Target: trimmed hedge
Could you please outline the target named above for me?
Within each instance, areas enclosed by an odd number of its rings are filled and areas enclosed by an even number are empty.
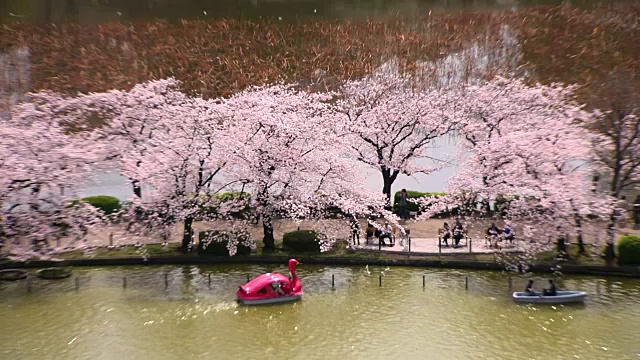
[[[313,230],[297,230],[299,231],[288,232],[283,235],[283,246],[288,249],[292,251],[307,252],[313,252],[320,253],[320,245],[318,241],[319,233]]]
[[[621,238],[618,245],[618,249],[619,261],[621,265],[640,265],[640,236],[634,235],[626,235]]]
[[[102,195],[92,196],[86,197],[81,199],[81,201],[89,204],[103,211],[106,215],[119,211],[121,208],[121,204],[118,198],[110,196]]]
[[[435,197],[447,195],[445,193],[439,192],[422,192],[407,190],[407,199],[415,199],[425,197]],[[407,210],[414,212],[420,212],[419,206],[417,204],[407,201]],[[394,196],[394,203],[393,208],[394,212],[398,210],[398,202],[400,197],[401,191],[397,191]]]
[[[203,231],[199,232],[199,240],[197,249],[199,254],[203,255],[218,256],[229,256],[229,252],[227,248],[228,240],[230,236],[238,237],[241,236],[246,236],[247,234],[237,232],[213,230],[214,231]],[[234,256],[250,255],[252,250],[250,247],[239,243],[237,246],[237,251]],[[211,238],[221,238],[221,241],[212,240],[208,241]]]

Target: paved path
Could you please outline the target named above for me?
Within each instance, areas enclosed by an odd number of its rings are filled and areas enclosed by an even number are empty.
[[[441,254],[463,253],[484,254],[489,254],[495,252],[495,248],[489,248],[484,239],[480,240],[472,238],[470,242],[461,241],[458,247],[446,246],[442,245]],[[432,254],[439,254],[438,238],[411,238],[411,253]],[[369,244],[365,243],[364,238],[359,245],[354,246],[358,249],[379,250],[390,252],[409,252],[409,246],[408,241],[403,242],[396,240],[395,246],[383,246],[379,247],[377,239],[371,239]],[[510,252],[519,250],[517,242],[512,245],[507,243],[501,250]],[[390,243],[385,238],[386,244]]]
[[[89,247],[97,247],[111,245],[130,245],[138,243],[147,244],[163,242],[157,234],[150,234],[143,236],[128,234],[121,228],[116,226],[92,230],[83,245]],[[437,234],[444,221],[454,223],[452,219],[431,219],[422,221],[410,221],[404,226],[411,229],[412,243],[410,252],[438,254]],[[305,221],[298,223],[291,221],[274,221],[274,234],[276,239],[281,239],[284,233],[300,229],[317,229],[323,232],[331,231],[337,237],[348,238],[351,233],[349,222],[329,219],[318,222]],[[494,251],[485,246],[483,234],[491,220],[476,220],[465,224],[466,233],[473,238],[472,245],[472,253],[490,253]],[[586,224],[584,231],[584,239],[587,244],[603,245],[607,239],[605,223],[599,224]],[[203,230],[230,228],[233,224],[228,221],[218,221],[216,222],[200,222],[194,223],[195,234]],[[261,241],[262,235],[262,225],[254,225],[247,227],[255,241]],[[168,240],[172,243],[177,243],[181,241],[182,225],[178,224],[172,232]],[[462,242],[465,246],[458,248],[442,247],[442,253],[469,253],[468,245]],[[640,234],[639,230],[634,230],[629,227],[616,228],[618,237],[628,233]],[[49,244],[57,250],[63,250],[71,240],[65,239],[59,244]],[[377,239],[370,245],[365,245],[362,239],[360,248],[378,250]],[[405,251],[399,244],[392,248],[385,246],[384,251]],[[360,227],[363,232],[366,227],[366,220],[360,220]],[[5,250],[10,250],[11,243],[5,244]],[[521,228],[515,227],[516,234],[521,233]],[[507,251],[515,251],[519,249],[515,247]],[[497,226],[501,227],[501,223],[497,222]]]

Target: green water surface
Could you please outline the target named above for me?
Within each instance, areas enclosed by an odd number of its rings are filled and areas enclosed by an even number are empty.
[[[507,275],[500,273],[370,267],[369,272],[363,267],[319,267],[302,265],[299,272],[306,292],[301,302],[273,306],[243,307],[234,303],[234,291],[248,276],[274,270],[285,272],[285,267],[239,266],[203,266],[75,269],[73,277],[57,281],[38,280],[0,283],[0,359],[377,359],[640,359],[640,281],[627,279],[599,279],[588,277],[560,278],[559,288],[584,290],[590,294],[585,305],[557,306],[518,305],[511,301]],[[513,278],[513,291],[525,286],[526,278]],[[331,290],[332,274],[335,278],[335,290]],[[378,278],[382,271],[382,287]],[[123,277],[128,284],[123,288]]]

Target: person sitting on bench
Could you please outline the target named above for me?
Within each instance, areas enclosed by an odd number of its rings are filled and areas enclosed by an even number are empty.
[[[458,221],[457,221],[453,231],[454,247],[457,247],[460,241],[464,236],[464,230],[462,224]]]
[[[445,221],[443,227],[441,230],[441,236],[442,240],[447,247],[449,246],[448,243],[448,239],[451,238],[451,229],[448,223],[446,222]]]
[[[394,230],[390,223],[389,222],[385,222],[385,226],[383,232],[386,238],[387,237],[388,238],[390,242],[390,246],[395,246],[395,239]]]
[[[515,234],[511,227],[510,228],[509,224],[505,224],[503,231],[503,236],[505,240],[509,240],[511,244],[512,244],[515,237]]]
[[[376,229],[374,233],[377,238],[382,246],[386,246],[387,245],[384,240],[385,238],[389,239],[389,246],[395,246],[392,235],[392,230],[390,231],[387,229],[391,229],[388,223],[386,223],[384,229]]]
[[[498,227],[496,226],[494,222],[492,222],[487,231],[487,238],[489,242],[489,246],[490,248],[498,241],[499,231]]]
[[[368,245],[370,239],[375,235],[376,231],[376,229],[373,223],[374,219],[372,218],[371,217],[368,221],[366,231],[366,237],[365,241]]]

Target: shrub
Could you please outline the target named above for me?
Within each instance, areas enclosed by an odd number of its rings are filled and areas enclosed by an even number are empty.
[[[619,242],[618,247],[619,261],[621,265],[640,265],[640,236],[634,235],[627,235],[623,236]]]
[[[250,235],[247,231],[238,230],[224,231],[215,230],[211,231],[199,231],[198,253],[203,255],[220,256],[229,256],[229,240],[232,239],[237,242],[235,256],[243,256],[251,254],[252,248],[246,244],[250,241]]]
[[[121,209],[121,205],[119,199],[115,198],[115,197],[103,195],[97,196],[91,196],[81,199],[81,201],[89,204],[103,211],[107,215],[118,211]]]
[[[507,210],[510,204],[513,200],[518,200],[519,196],[518,195],[514,195],[509,198],[508,198],[503,195],[497,195],[494,201],[494,207],[493,211],[495,212],[499,212],[499,211],[503,212]]]
[[[342,209],[336,206],[332,206],[328,207],[324,210],[326,215],[325,216],[329,218],[336,219],[345,217],[346,215],[342,210]]]
[[[494,211],[496,212],[500,211],[507,205],[509,201],[508,202],[507,198],[502,195],[499,195],[495,198],[494,203]]]
[[[407,197],[410,199],[416,199],[424,197],[436,197],[445,195],[445,193],[437,192],[419,192],[415,191],[407,190]],[[418,205],[412,202],[407,202],[407,210],[414,212],[420,212],[420,209]],[[394,194],[394,203],[393,207],[394,213],[398,208],[398,201],[400,197],[401,192],[399,191]]]
[[[222,202],[226,202],[231,200],[242,199],[248,199],[251,197],[250,193],[244,192],[223,192],[225,193],[220,193],[216,195],[216,199],[217,198]]]
[[[240,199],[246,200],[246,205],[242,208],[237,211],[231,212],[229,215],[234,218],[241,219],[245,219],[249,216],[251,209],[249,205],[249,201],[251,196],[250,193],[244,192],[225,192],[214,195],[216,196],[213,197],[222,203]],[[206,207],[202,207],[202,211],[206,214],[214,215],[218,213],[218,208],[215,206],[208,206]]]
[[[283,246],[288,249],[292,251],[309,252],[320,252],[320,244],[318,240],[321,234],[313,230],[297,230],[299,231],[288,232],[283,235]]]

